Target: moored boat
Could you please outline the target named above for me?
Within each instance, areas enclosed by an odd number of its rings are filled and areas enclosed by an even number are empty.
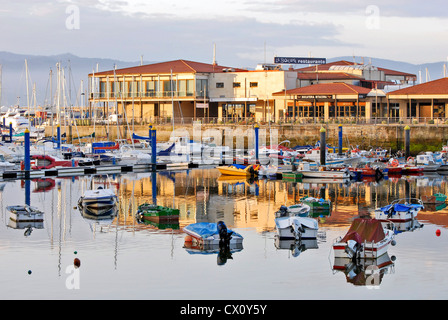
[[[390,244],[393,244],[394,236],[394,231],[383,227],[380,220],[374,219],[370,219],[356,218],[353,222],[346,234],[342,237],[336,239],[333,244],[333,249],[335,258],[362,259],[375,259],[386,253]]]
[[[10,213],[10,219],[16,222],[42,222],[44,213],[35,207],[27,205],[14,205],[10,206],[5,207]]]
[[[375,209],[375,215],[376,219],[383,221],[400,222],[404,222],[415,218],[420,210],[424,209],[424,205],[420,199],[415,199],[416,203],[409,203],[410,199],[397,199],[388,205]]]
[[[114,209],[118,202],[118,198],[112,189],[106,189],[99,187],[95,190],[89,190],[85,191],[78,201],[78,206],[80,210],[84,210],[87,214],[95,216],[110,215],[110,212]]]
[[[315,219],[307,217],[295,216],[291,216],[288,215],[275,218],[275,222],[276,228],[280,240],[287,239],[299,240],[306,239],[316,239],[318,230],[318,223]]]
[[[220,221],[217,223],[201,222],[190,224],[183,228],[183,231],[189,236],[188,241],[192,241],[195,245],[196,244],[207,246],[214,245],[218,245],[221,243],[225,243],[231,245],[242,244],[243,238],[240,234],[234,231],[227,228],[224,222]]]
[[[308,216],[311,209],[309,205],[302,203],[298,203],[290,206],[286,206],[282,205],[276,213],[275,211],[275,217],[294,216],[299,216],[304,217]]]
[[[428,204],[432,204],[445,203],[446,199],[447,199],[447,195],[440,193],[435,193],[437,194],[429,195],[423,195],[421,198],[423,203]]]
[[[259,169],[259,165],[246,165],[236,164],[233,164],[229,165],[221,166],[217,167],[221,174],[226,175],[230,175],[249,176],[254,175],[256,174],[258,169]]]
[[[320,198],[308,197],[304,197],[300,199],[301,203],[308,205],[310,207],[311,211],[329,211],[331,208],[331,201]]]
[[[137,215],[141,218],[146,220],[155,221],[167,221],[179,220],[179,209],[175,209],[158,205],[145,203],[138,207],[137,211]]]

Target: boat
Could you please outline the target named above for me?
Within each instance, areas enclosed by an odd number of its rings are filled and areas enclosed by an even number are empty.
[[[381,221],[402,222],[410,220],[415,218],[420,210],[424,209],[423,202],[419,199],[415,199],[416,203],[409,203],[410,199],[397,199],[392,202],[388,205],[375,209],[375,218]]]
[[[194,245],[198,244],[204,246],[215,246],[221,243],[226,243],[230,245],[235,245],[242,244],[243,238],[240,234],[227,228],[223,221],[219,221],[218,223],[201,222],[190,224],[183,228],[183,231],[190,237],[185,241],[191,241]]]
[[[374,219],[356,218],[352,223],[349,229],[345,235],[337,238],[333,244],[333,249],[335,258],[360,259],[375,259],[387,253],[388,248],[390,244],[394,245],[394,231],[383,227],[380,220]]]
[[[311,209],[312,208],[308,205],[303,203],[300,203],[289,206],[284,206],[283,204],[275,214],[276,217],[293,216],[297,216],[304,217],[308,216]]]
[[[348,169],[351,171],[355,171],[360,172],[361,178],[366,177],[374,177],[379,180],[380,179],[383,177],[383,173],[381,169],[377,167],[372,167],[367,164],[364,167],[360,168],[352,168]]]
[[[58,167],[69,167],[78,166],[78,161],[73,159],[71,160],[60,159],[60,158],[48,155],[31,155],[31,161],[30,159],[31,169],[33,170],[48,169]]]
[[[435,193],[437,194],[429,195],[423,195],[421,198],[422,202],[426,204],[434,204],[445,203],[446,199],[447,199],[447,195],[440,193]]]
[[[226,175],[251,176],[256,174],[259,168],[259,165],[247,165],[235,164],[231,164],[229,165],[221,166],[217,167],[221,174]]]
[[[115,194],[112,189],[105,189],[100,186],[95,190],[89,190],[85,191],[78,201],[78,206],[80,210],[84,210],[87,213],[95,216],[110,215],[110,212],[114,209],[118,202],[118,198]]]
[[[307,217],[295,216],[291,216],[287,214],[284,216],[279,216],[275,218],[275,224],[279,239],[284,240],[291,239],[300,241],[304,239],[316,239],[318,230],[318,223],[315,219]]]
[[[10,213],[10,219],[14,221],[15,222],[42,222],[44,213],[35,207],[27,205],[13,205],[11,206],[7,206],[6,208]]]
[[[170,221],[179,220],[179,209],[175,209],[158,205],[145,203],[138,206],[137,214],[141,219],[153,221]]]
[[[331,208],[331,201],[320,198],[310,197],[304,197],[300,199],[300,202],[310,207],[311,211],[329,211]]]
[[[434,172],[438,170],[440,166],[440,164],[436,163],[432,152],[426,152],[422,154],[418,154],[415,159],[415,163],[416,165],[420,165],[423,167],[423,171],[432,172]]]

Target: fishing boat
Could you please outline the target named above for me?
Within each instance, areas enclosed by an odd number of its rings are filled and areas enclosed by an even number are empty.
[[[442,164],[436,163],[434,156],[432,152],[424,152],[426,153],[418,154],[415,159],[415,164],[418,165],[422,166],[424,172],[425,171],[430,172],[434,172],[438,170],[441,165]]]
[[[346,234],[336,239],[333,244],[333,249],[335,258],[360,259],[375,259],[386,253],[390,244],[394,244],[394,231],[383,227],[380,220],[374,219],[357,218],[353,222]]]
[[[137,210],[137,214],[141,219],[153,221],[168,221],[179,220],[179,209],[175,209],[158,205],[145,203],[140,205]]]
[[[434,204],[445,203],[446,199],[447,199],[447,195],[440,193],[435,193],[437,194],[429,195],[423,195],[421,198],[422,202],[425,204]]]
[[[112,189],[105,189],[100,186],[95,190],[89,190],[85,191],[78,201],[78,206],[80,210],[85,210],[88,214],[96,216],[110,215],[111,210],[112,212],[118,202],[118,198]]]
[[[242,244],[243,238],[240,234],[227,228],[224,222],[220,221],[217,223],[201,222],[190,224],[183,228],[183,231],[190,237],[185,241],[190,241],[196,244],[207,246],[213,245],[215,246],[221,243],[226,243],[232,245]]]
[[[331,208],[331,201],[320,198],[310,197],[304,197],[300,199],[300,202],[310,207],[311,211],[329,211]]]
[[[10,219],[16,222],[42,222],[44,213],[35,207],[27,205],[15,205],[11,206],[7,206],[6,208],[10,213]]]
[[[229,165],[221,166],[217,167],[221,174],[226,175],[251,176],[256,174],[259,168],[259,165],[247,165],[235,164],[231,164]]]
[[[420,199],[397,199],[392,202],[388,205],[375,209],[375,218],[381,221],[402,222],[410,220],[415,218],[420,210],[424,209],[423,203]],[[408,203],[412,200],[418,203]]]

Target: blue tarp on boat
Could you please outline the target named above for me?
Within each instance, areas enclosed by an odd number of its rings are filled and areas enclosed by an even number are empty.
[[[191,224],[184,228],[184,232],[189,233],[195,234],[200,237],[202,238],[206,238],[214,235],[219,233],[217,225],[217,223],[201,222],[197,223]],[[242,236],[235,232],[228,229],[228,233],[237,236],[241,237]]]
[[[393,206],[394,213],[395,212],[406,212],[414,208],[418,208],[423,206],[420,205],[418,204],[407,204],[409,205],[401,204],[396,204],[392,205],[388,205],[379,209],[381,209],[381,211],[385,212],[389,211],[392,206]]]

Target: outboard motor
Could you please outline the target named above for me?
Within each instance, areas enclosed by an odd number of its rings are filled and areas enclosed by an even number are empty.
[[[220,243],[222,242],[228,244],[231,239],[231,232],[228,232],[228,230],[224,222],[223,221],[219,221],[217,224],[218,231],[220,239]]]

